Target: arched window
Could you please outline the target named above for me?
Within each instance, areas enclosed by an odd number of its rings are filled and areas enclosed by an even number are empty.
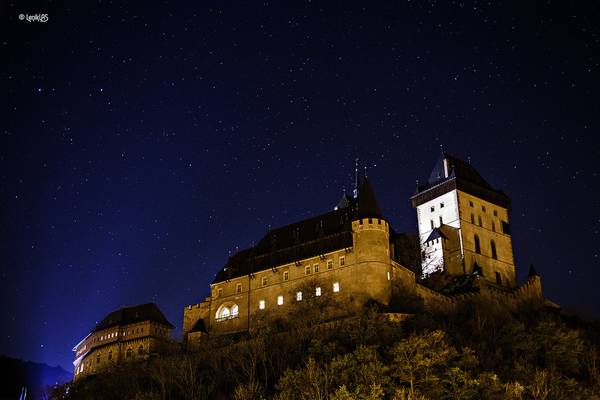
[[[142,355],[144,352],[143,344],[142,346],[141,344],[138,348],[138,355]]]
[[[491,251],[492,257],[493,259],[497,259],[497,252],[495,242],[492,240],[490,244],[491,246]]]
[[[132,354],[132,348],[128,348],[126,352],[126,358],[131,358]]]
[[[475,251],[476,253],[481,254],[480,242],[479,238],[477,234],[474,235]]]
[[[217,321],[222,321],[230,319],[237,318],[239,314],[239,308],[237,304],[227,303],[220,306],[217,311],[215,317]]]

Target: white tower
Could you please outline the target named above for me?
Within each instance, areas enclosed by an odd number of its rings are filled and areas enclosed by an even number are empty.
[[[476,272],[492,284],[503,286],[514,287],[516,278],[509,224],[510,199],[501,191],[492,188],[471,165],[446,153],[442,153],[426,183],[417,187],[417,191],[411,198],[412,204],[417,210],[418,226],[422,260],[422,273],[426,276],[436,272],[457,276]]]

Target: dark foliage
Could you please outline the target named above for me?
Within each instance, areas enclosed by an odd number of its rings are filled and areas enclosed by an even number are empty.
[[[86,379],[57,391],[54,398],[77,399],[268,399],[536,399],[593,399],[600,392],[600,337],[597,323],[553,311],[524,307],[519,313],[511,313],[492,304],[470,304],[460,313],[440,315],[425,313],[418,314],[401,323],[391,322],[373,306],[360,315],[343,320],[309,325],[287,321],[277,329],[271,327],[236,341],[208,340],[194,353],[179,352],[156,358],[142,364],[132,364]]]

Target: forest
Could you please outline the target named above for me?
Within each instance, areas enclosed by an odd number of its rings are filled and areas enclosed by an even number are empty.
[[[402,321],[395,321],[374,304],[353,317],[324,323],[316,318],[294,315],[284,321],[276,321],[259,331],[234,337],[208,338],[192,351],[187,351],[175,342],[169,351],[142,362],[122,365],[104,373],[54,388],[50,399],[126,399],[171,400],[186,399],[361,400],[489,399],[494,400],[531,399],[535,400],[600,399],[600,323],[552,309],[526,304],[517,311],[509,311],[496,305],[479,302],[465,305],[459,312],[439,314],[419,311]]]

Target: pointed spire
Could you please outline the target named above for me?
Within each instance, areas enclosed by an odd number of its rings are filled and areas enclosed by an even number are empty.
[[[539,276],[539,275],[535,269],[533,265],[534,264],[530,264],[529,272],[528,273],[528,277],[530,277]]]
[[[360,190],[360,194],[358,197],[358,201],[357,214],[359,218],[367,218],[371,217],[378,218],[382,218],[382,214],[374,193],[372,188],[369,182],[368,178],[365,177],[361,186]]]
[[[353,193],[353,197],[356,198],[358,197],[358,167],[359,157],[355,158],[355,184]]]

